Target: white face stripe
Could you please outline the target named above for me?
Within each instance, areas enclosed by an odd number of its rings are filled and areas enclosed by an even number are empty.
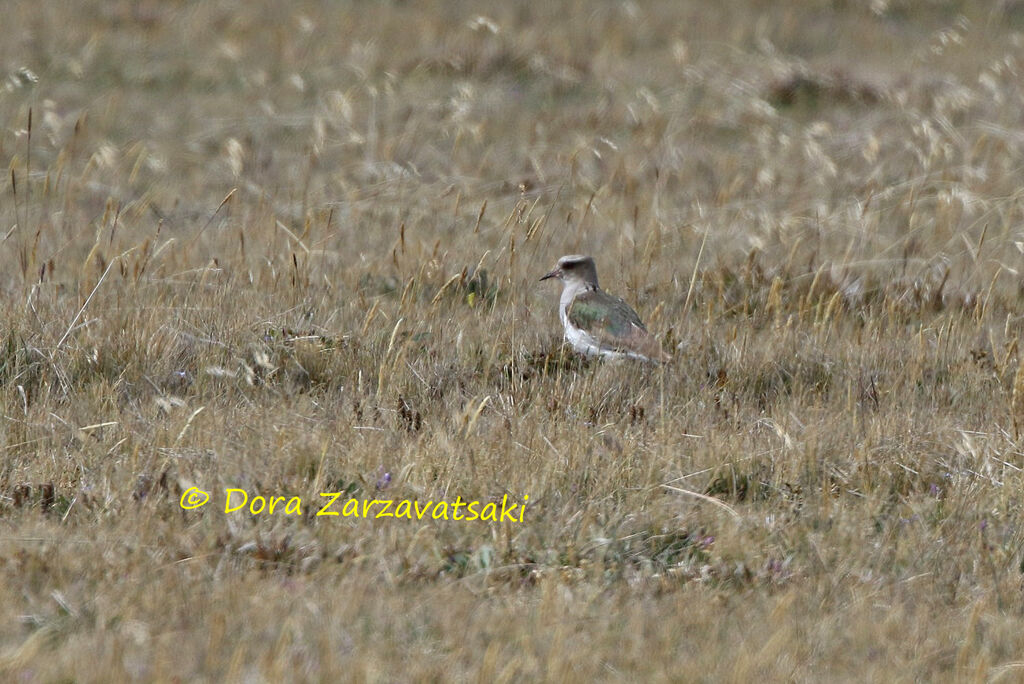
[[[598,282],[595,262],[592,257],[581,255],[568,255],[560,258],[557,263],[555,272],[566,286],[585,284],[593,288],[598,287]]]

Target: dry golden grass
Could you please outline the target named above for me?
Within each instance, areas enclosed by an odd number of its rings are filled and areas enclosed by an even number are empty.
[[[1024,531],[1022,330],[1024,14],[1019,2],[893,2],[549,3],[98,2],[40,1],[5,7],[0,25],[0,157],[10,171],[0,209],[0,675],[12,681],[587,680],[1015,681],[1024,675]],[[561,253],[594,253],[605,287],[628,298],[676,358],[663,368],[581,362],[561,347],[554,286],[535,282]],[[314,517],[326,490],[357,499],[529,500],[523,523]],[[303,497],[305,516],[224,514],[223,490],[234,487],[269,496]],[[178,502],[193,485],[214,494],[206,508],[184,512]]]

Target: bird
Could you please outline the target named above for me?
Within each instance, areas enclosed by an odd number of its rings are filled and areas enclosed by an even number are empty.
[[[672,358],[663,351],[658,339],[650,334],[638,315],[623,299],[607,293],[599,287],[595,262],[592,257],[584,255],[566,255],[559,259],[554,269],[541,277],[540,281],[556,278],[563,283],[559,311],[565,338],[576,351],[587,357],[599,357],[611,359],[631,358],[647,362],[665,363]]]

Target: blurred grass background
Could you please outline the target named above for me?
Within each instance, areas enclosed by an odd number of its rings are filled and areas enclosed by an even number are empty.
[[[568,2],[51,2],[5,6],[0,33],[0,157],[7,170],[0,206],[0,669],[15,680],[400,680],[1014,680],[1020,677],[1024,373],[1020,372],[1024,6],[1017,2]],[[563,253],[595,254],[603,286],[630,301],[676,359],[663,368],[581,362],[562,348],[555,286],[535,282]],[[523,525],[312,517],[322,490],[360,499],[530,500]],[[225,487],[304,499],[304,517],[222,513]],[[183,513],[178,498],[191,485],[214,492],[211,507]]]

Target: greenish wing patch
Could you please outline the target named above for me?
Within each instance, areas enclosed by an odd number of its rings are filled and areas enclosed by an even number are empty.
[[[637,328],[646,333],[646,329],[636,313],[622,299],[600,292],[588,292],[577,297],[567,311],[568,318],[575,326],[586,329],[603,341],[627,338],[635,334]]]

